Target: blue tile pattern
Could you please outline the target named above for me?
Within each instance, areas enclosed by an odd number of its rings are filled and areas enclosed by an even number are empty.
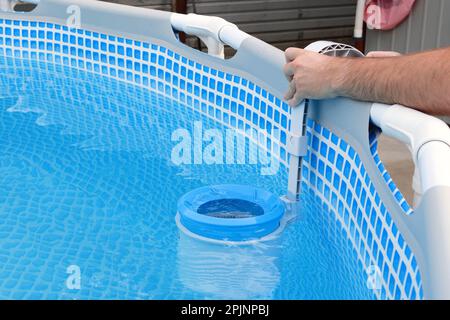
[[[285,166],[288,162],[288,155],[286,149],[286,141],[290,126],[290,108],[286,103],[266,90],[245,78],[210,67],[183,56],[159,44],[132,40],[81,29],[71,29],[66,26],[45,22],[8,20],[0,19],[0,54],[10,57],[46,61],[96,73],[145,87],[190,106],[204,115],[224,125],[245,131],[250,139],[256,140],[259,133],[263,132],[268,136],[266,149],[274,155],[279,155],[280,162]]]
[[[405,214],[409,215],[413,213],[413,210],[408,203],[401,192],[397,187],[395,183],[392,179],[389,173],[384,166],[378,154],[378,150],[377,137],[378,132],[372,131],[370,135],[370,149],[373,156],[376,164],[386,183],[389,189],[402,209]]]
[[[80,29],[70,29],[64,26],[46,22],[22,21],[0,19],[0,54],[9,57],[47,61],[103,75],[150,89],[189,106],[204,116],[227,126],[242,129],[256,137],[258,132],[265,131],[270,137],[266,149],[278,158],[286,167],[289,161],[286,149],[286,141],[290,126],[290,110],[288,105],[260,86],[242,77],[207,66],[183,56],[157,43],[142,42]],[[380,299],[422,298],[421,280],[416,260],[391,218],[370,179],[359,156],[352,147],[329,130],[311,121],[308,124],[308,136],[311,147],[302,172],[304,182],[320,196],[324,204],[333,210],[336,218],[345,229],[354,249],[358,253],[360,266],[366,270],[371,266],[377,266],[382,274],[382,288],[376,293]],[[376,152],[376,139],[374,135],[371,140],[371,150],[385,181],[405,213],[410,214],[412,210],[390,178]]]
[[[302,175],[303,180],[307,187],[313,189],[321,198],[323,203],[336,213],[336,218],[346,230],[348,236],[358,254],[359,262],[364,270],[374,267],[378,268],[382,282],[380,290],[375,290],[379,299],[419,299],[423,297],[420,272],[415,257],[397,228],[368,175],[364,165],[355,150],[345,141],[326,128],[309,119],[307,130],[308,141],[311,147],[305,160]],[[382,164],[376,150],[376,134],[371,134],[371,149],[375,160],[389,185],[393,183]],[[405,205],[406,201],[401,197],[396,196],[406,213],[411,213],[411,209]],[[394,196],[401,194],[396,187],[393,191]]]
[[[288,226],[279,242],[247,247],[244,252],[191,244],[182,241],[175,220],[177,200],[185,193],[201,186],[228,183],[256,185],[278,195],[284,195],[287,182],[286,170],[280,170],[274,175],[261,176],[261,166],[251,164],[173,165],[172,154],[175,141],[171,141],[174,130],[183,129],[193,134],[195,122],[200,121],[204,129],[227,130],[222,126],[184,105],[150,90],[95,74],[51,63],[0,56],[0,86],[4,94],[0,101],[0,247],[0,299],[231,299],[373,299],[375,294],[366,287],[366,272],[356,264],[357,258],[343,232],[330,233],[330,225],[336,225],[332,214],[324,212],[314,193],[302,192],[301,202],[307,209],[300,212],[314,212]],[[78,265],[82,272],[81,290],[71,290],[65,286],[66,268],[72,264]],[[212,275],[222,275],[220,283],[226,282],[226,288],[209,286],[207,280]],[[250,155],[248,145],[236,145],[236,154]],[[196,260],[207,247],[212,251],[204,260]],[[191,272],[191,266],[197,266],[199,273]],[[229,258],[223,263],[224,250]]]

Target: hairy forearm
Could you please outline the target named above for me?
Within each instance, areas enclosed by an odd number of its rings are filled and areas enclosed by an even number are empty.
[[[376,101],[391,104],[397,103],[418,109],[425,112],[435,114],[450,114],[450,49],[442,49],[422,53],[397,57],[383,58],[343,59],[336,60],[332,68],[335,75],[335,89],[337,94],[367,101]]]

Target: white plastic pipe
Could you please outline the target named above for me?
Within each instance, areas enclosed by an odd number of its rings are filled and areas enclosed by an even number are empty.
[[[354,37],[357,38],[362,38],[363,36],[364,16],[365,4],[365,0],[358,0],[356,10],[355,20],[354,33]]]
[[[382,104],[373,104],[371,111],[371,120],[376,125],[388,136],[395,138],[406,144],[410,147],[412,153],[412,157],[420,176],[420,186],[421,190],[416,190],[419,194],[423,194],[428,190],[437,186],[450,186],[450,128],[441,120],[413,109],[398,105],[389,106]]]
[[[250,35],[238,29],[236,26],[232,25],[225,25],[220,29],[219,33],[219,37],[221,41],[236,50],[238,50],[244,40],[250,37]]]
[[[208,53],[215,56],[223,57],[223,50],[224,44],[226,44],[237,50],[243,41],[251,36],[239,30],[237,26],[219,17],[193,14],[183,14],[173,13],[171,16],[171,23],[174,29],[185,32],[187,34],[197,36],[205,43],[208,48]]]
[[[218,41],[219,41],[219,32],[222,27],[229,24],[226,20],[218,17],[212,17],[194,14],[186,14],[173,13],[171,16],[171,23],[173,27],[177,30],[182,31],[188,34],[193,35],[200,36],[211,37]]]
[[[422,192],[423,193],[427,190],[437,186],[450,186],[450,146],[440,141],[433,141],[422,146],[419,151],[418,158],[418,163]]]

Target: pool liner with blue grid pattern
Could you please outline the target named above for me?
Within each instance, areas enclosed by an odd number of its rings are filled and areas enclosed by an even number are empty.
[[[286,167],[290,160],[285,146],[290,128],[290,109],[287,104],[260,85],[242,77],[220,70],[220,65],[210,67],[188,58],[155,42],[144,42],[82,29],[73,29],[53,23],[22,20],[0,19],[0,54],[9,57],[47,61],[111,77],[156,91],[191,107],[205,116],[230,127],[241,129],[255,137],[260,132],[265,132],[268,136],[266,149]],[[348,235],[358,256],[361,267],[367,269],[374,265],[381,273],[382,287],[377,292],[379,298],[404,298],[417,299],[423,297],[420,274],[415,257],[399,232],[370,179],[358,154],[348,143],[317,123],[309,120],[307,133],[310,147],[302,172],[303,183],[316,192],[324,204],[329,207]],[[412,210],[407,203],[384,167],[377,153],[376,134],[371,134],[371,153],[388,187],[405,213],[410,214]]]

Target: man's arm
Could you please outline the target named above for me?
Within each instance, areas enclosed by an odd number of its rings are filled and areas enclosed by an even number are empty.
[[[393,57],[371,58],[339,58],[326,56],[296,48],[290,48],[286,50],[286,63],[284,71],[291,85],[285,97],[291,106],[295,106],[304,98],[318,99],[343,96],[361,100],[387,103],[392,104],[396,103],[412,107],[431,114],[450,115],[450,48],[430,51],[416,54]]]

